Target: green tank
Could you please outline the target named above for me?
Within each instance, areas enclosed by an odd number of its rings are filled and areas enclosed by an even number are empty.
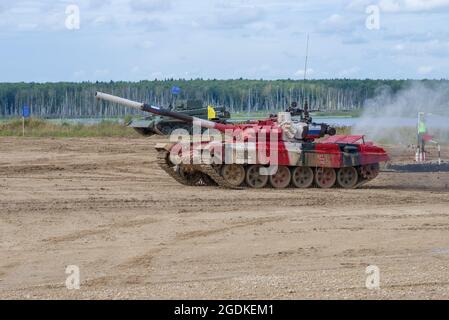
[[[184,129],[191,133],[192,133],[192,127],[184,122],[176,119],[153,115],[144,118],[134,119],[127,123],[127,126],[135,129],[136,131],[145,136],[160,135],[170,135],[175,129]],[[202,100],[186,100],[179,103],[174,107],[169,108],[170,110],[182,113],[187,115],[220,123],[225,123],[230,117],[230,113],[223,108],[214,108],[212,113],[215,113],[215,117],[211,117],[210,112],[210,107],[205,105]]]

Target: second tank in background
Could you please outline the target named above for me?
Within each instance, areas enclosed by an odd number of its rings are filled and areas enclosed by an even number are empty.
[[[192,129],[192,127],[184,122],[176,119],[156,115],[152,115],[147,117],[139,119],[133,119],[126,125],[131,127],[141,134],[146,136],[159,135],[170,135],[175,129],[186,129],[189,133]],[[177,103],[175,107],[169,108],[173,111],[198,118],[209,120],[216,122],[225,123],[230,117],[230,113],[223,108],[213,108],[215,107],[205,105],[202,100],[185,100]]]

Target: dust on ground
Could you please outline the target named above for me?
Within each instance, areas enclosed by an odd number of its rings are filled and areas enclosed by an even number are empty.
[[[170,179],[156,164],[155,144],[164,141],[159,138],[124,139],[120,138],[52,139],[0,138],[0,299],[54,299],[59,298],[82,299],[284,299],[318,298],[369,299],[418,298],[449,299],[449,173],[404,173],[384,172],[376,180],[357,190],[290,189],[286,190],[224,190],[213,187],[184,187]],[[78,265],[81,272],[81,290],[69,291],[65,286],[67,265]],[[381,289],[367,291],[365,269],[369,264],[380,267]]]

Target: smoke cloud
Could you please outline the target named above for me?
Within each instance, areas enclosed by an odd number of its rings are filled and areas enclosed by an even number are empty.
[[[408,145],[417,144],[417,133],[418,113],[423,111],[426,115],[426,121],[429,133],[434,136],[438,143],[445,144],[449,143],[449,83],[445,82],[443,83],[411,81],[404,89],[394,92],[388,87],[380,88],[374,98],[365,101],[364,111],[361,118],[353,128],[353,133],[358,134],[364,134],[371,140],[382,143],[390,143]]]

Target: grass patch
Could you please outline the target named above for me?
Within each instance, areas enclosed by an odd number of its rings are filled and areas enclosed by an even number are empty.
[[[358,109],[357,110],[349,111],[324,111],[314,112],[313,115],[317,117],[323,117],[352,118],[356,118],[361,116],[363,111],[364,110]]]
[[[239,120],[258,119],[263,119],[268,118],[271,113],[276,114],[278,113],[274,111],[273,112],[267,111],[259,111],[257,112],[249,112],[251,113],[245,112],[234,113],[231,115],[231,119],[235,120]]]
[[[132,129],[113,121],[103,121],[97,124],[73,124],[65,122],[58,124],[35,118],[32,118],[25,120],[25,136],[28,137],[139,137],[138,133]],[[14,119],[0,123],[0,136],[22,136],[22,119]]]
[[[347,126],[343,127],[336,127],[337,133],[337,135],[351,135],[352,133],[351,127],[346,127]]]

